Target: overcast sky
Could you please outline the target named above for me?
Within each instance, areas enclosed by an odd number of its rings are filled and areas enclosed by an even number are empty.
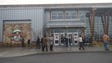
[[[70,3],[112,3],[112,0],[0,0],[0,5],[13,5],[17,4],[15,5],[20,4],[57,4]]]

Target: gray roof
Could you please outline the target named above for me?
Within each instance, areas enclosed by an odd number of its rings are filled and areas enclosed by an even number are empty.
[[[112,3],[76,3],[78,4],[74,3],[70,3],[72,4],[28,4],[14,5],[0,5],[0,7],[4,8],[13,7],[36,7],[49,8],[112,8]]]

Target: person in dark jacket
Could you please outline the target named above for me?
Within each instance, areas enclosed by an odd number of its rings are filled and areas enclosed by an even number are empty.
[[[36,48],[40,49],[40,38],[38,36],[36,43]]]
[[[43,42],[43,38],[42,36],[40,43],[41,41],[41,48],[43,52],[44,50],[44,46]]]
[[[24,41],[25,41],[23,37],[22,36],[21,43],[22,48],[26,47],[25,46]]]
[[[66,47],[68,47],[68,38],[66,37],[64,37],[64,42]]]
[[[61,42],[64,46],[64,37],[62,35],[61,40]]]
[[[89,46],[93,47],[92,41],[93,43],[92,37],[89,38],[90,45]]]
[[[29,38],[27,44],[29,49],[29,46],[30,48],[31,43],[30,39]]]

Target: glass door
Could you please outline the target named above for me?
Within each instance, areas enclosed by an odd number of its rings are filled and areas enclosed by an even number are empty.
[[[76,45],[77,47],[78,43],[78,36],[79,36],[78,32],[74,32],[73,35],[73,45]]]
[[[57,46],[59,45],[59,33],[54,33],[54,45]]]
[[[60,45],[64,45],[64,41],[65,33],[60,33]]]
[[[73,42],[72,33],[67,33],[68,44],[69,46],[73,45],[72,42]]]

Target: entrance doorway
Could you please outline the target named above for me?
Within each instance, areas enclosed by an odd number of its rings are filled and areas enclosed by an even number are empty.
[[[63,40],[65,36],[65,34],[64,33],[60,33],[60,45],[64,45],[64,41]]]
[[[68,41],[67,41],[69,46],[73,45],[73,33],[67,33],[67,35]]]
[[[59,45],[59,40],[60,36],[59,38],[59,33],[54,33],[53,37],[54,35],[54,44],[55,46]]]
[[[68,33],[53,33],[54,39],[54,45],[56,46],[60,46],[58,45],[64,46],[66,43],[65,42],[69,43],[68,44],[68,46],[77,45],[78,45],[77,39],[78,41],[78,34],[79,36],[78,32],[73,32],[75,33],[70,32]],[[67,40],[65,40],[66,37]]]

